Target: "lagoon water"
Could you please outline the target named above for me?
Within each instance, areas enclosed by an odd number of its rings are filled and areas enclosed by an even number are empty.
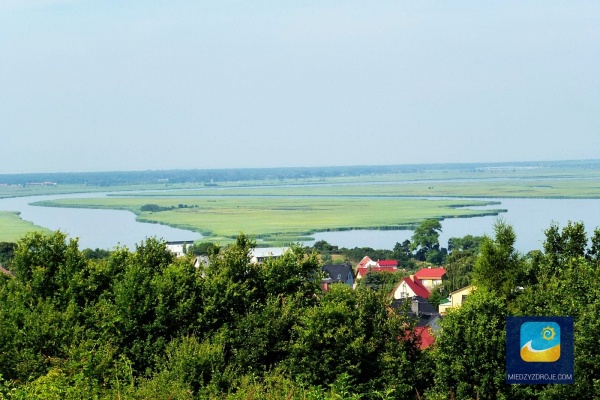
[[[0,199],[0,210],[20,211],[23,219],[53,230],[60,230],[73,237],[79,237],[80,248],[100,248],[111,249],[118,245],[126,246],[132,249],[144,239],[153,236],[171,241],[180,240],[190,241],[199,240],[202,236],[198,233],[156,224],[141,223],[136,221],[133,213],[120,210],[71,209],[65,208],[30,206],[30,202],[62,198],[102,197],[107,193],[87,193],[62,195]],[[442,221],[442,233],[439,243],[446,248],[449,237],[461,237],[467,235],[493,235],[493,227],[497,218],[502,218],[514,227],[517,237],[516,248],[522,252],[543,248],[544,232],[554,220],[562,227],[569,221],[583,221],[589,236],[596,227],[600,227],[600,199],[492,199],[502,204],[489,207],[509,210],[498,217],[455,218]],[[325,240],[333,245],[350,248],[357,247],[370,247],[378,249],[392,249],[396,242],[401,242],[412,237],[412,231],[372,230],[351,230],[347,231],[323,232],[310,235],[316,240]]]
[[[90,248],[112,249],[118,245],[133,249],[145,239],[149,237],[156,237],[171,241],[182,240],[191,242],[199,239],[203,236],[198,233],[157,224],[141,223],[136,221],[136,217],[133,213],[123,210],[107,210],[72,208],[66,208],[31,206],[31,202],[64,198],[92,198],[105,196],[107,193],[87,193],[83,194],[57,195],[0,199],[0,210],[13,211],[20,211],[21,218],[52,230],[60,230],[66,233],[71,237],[79,237],[79,249]]]

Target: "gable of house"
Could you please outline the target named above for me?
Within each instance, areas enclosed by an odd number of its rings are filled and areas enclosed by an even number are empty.
[[[450,301],[452,306],[455,307],[461,306],[468,295],[470,295],[475,289],[474,285],[469,285],[469,286],[462,288],[450,293]]]
[[[357,270],[359,268],[363,268],[371,266],[372,267],[377,265],[378,264],[367,256],[365,256],[359,263],[357,266]]]
[[[330,283],[344,283],[352,286],[354,283],[354,274],[352,268],[349,264],[333,264],[331,265],[325,265],[320,269],[328,276],[324,277],[330,279]]]
[[[397,299],[410,298],[415,296],[419,296],[425,299],[429,298],[430,294],[429,290],[425,287],[419,279],[415,277],[405,277],[395,286],[392,292],[393,299]]]

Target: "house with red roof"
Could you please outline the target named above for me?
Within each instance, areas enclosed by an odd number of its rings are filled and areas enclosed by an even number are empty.
[[[366,256],[359,262],[358,266],[357,264],[357,269],[360,268],[376,266],[377,265],[375,261],[373,261],[370,257]]]
[[[423,350],[429,347],[434,343],[435,343],[435,338],[430,327],[428,326],[424,326],[420,327],[418,326],[416,327],[415,328],[415,332],[420,338],[419,346],[421,350]]]
[[[416,272],[414,276],[420,280],[424,286],[431,290],[435,287],[442,284],[443,279],[445,279],[446,275],[446,271],[444,267],[436,267],[438,268],[426,267],[428,268],[423,268]]]
[[[398,265],[397,261],[393,260],[382,260],[374,261],[367,256],[365,256],[357,266],[356,277],[357,280],[362,279],[368,273],[372,271],[375,272],[386,272],[393,273],[398,271]]]
[[[395,260],[378,260],[378,262],[377,262],[380,267],[392,267],[397,268],[398,266],[398,262]]]
[[[425,299],[428,299],[430,295],[429,291],[423,284],[419,279],[411,275],[411,276],[403,278],[394,288],[392,291],[392,297],[395,299],[400,299],[411,298],[417,296],[419,296]]]

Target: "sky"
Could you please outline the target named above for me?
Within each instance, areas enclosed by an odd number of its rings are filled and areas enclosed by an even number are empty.
[[[191,169],[534,161],[600,159],[600,3],[596,1],[428,1],[346,1],[115,0],[0,0],[0,173]]]

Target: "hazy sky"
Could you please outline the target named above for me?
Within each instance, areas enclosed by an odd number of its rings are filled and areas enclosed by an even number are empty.
[[[600,1],[586,1],[345,1],[109,0],[0,0],[0,173],[293,166],[586,159],[600,159]]]

